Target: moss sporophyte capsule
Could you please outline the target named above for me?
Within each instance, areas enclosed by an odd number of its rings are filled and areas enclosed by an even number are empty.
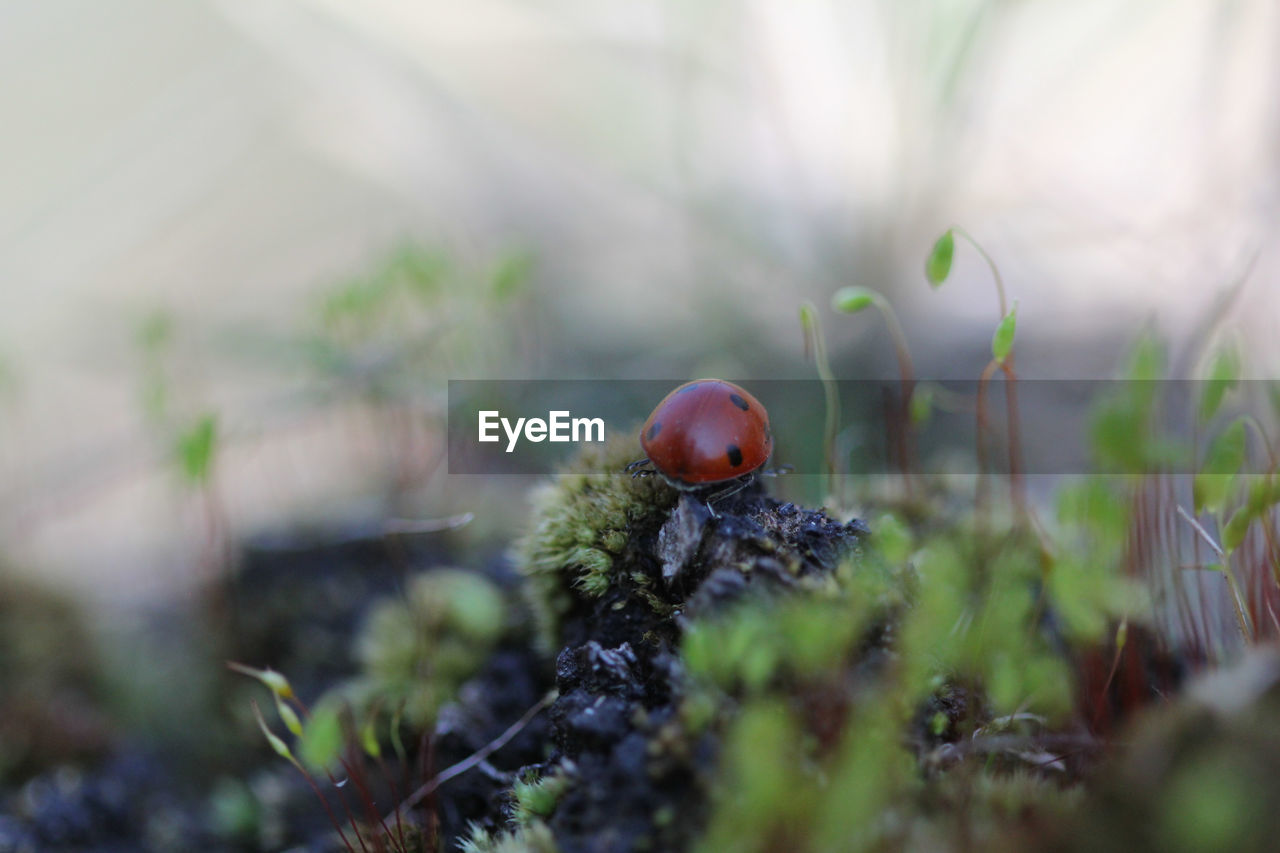
[[[738,481],[746,482],[768,459],[772,450],[772,438],[767,412],[761,403],[746,390],[730,382],[714,379],[701,379],[681,385],[666,396],[651,413],[641,429],[640,442],[648,457],[628,466],[628,470],[643,475],[642,466],[648,465],[676,488],[691,490]]]

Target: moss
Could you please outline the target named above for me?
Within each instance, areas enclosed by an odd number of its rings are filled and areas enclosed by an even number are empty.
[[[461,570],[437,569],[410,579],[403,599],[387,601],[373,610],[356,645],[368,690],[355,691],[391,700],[390,707],[403,706],[405,721],[420,728],[433,719],[440,705],[451,698],[460,684],[479,669],[503,633],[506,607],[498,589],[481,575]]]
[[[568,788],[572,781],[570,774],[562,768],[552,773],[539,777],[519,779],[512,788],[513,804],[510,819],[519,826],[524,827],[529,826],[551,815],[560,799]]]
[[[600,448],[587,448],[536,495],[533,529],[516,544],[515,557],[519,570],[528,578],[528,590],[542,648],[552,654],[557,648],[561,620],[578,601],[602,598],[616,582],[624,553],[646,534],[657,531],[679,494],[657,477],[633,478],[624,472],[626,464],[642,456],[637,439],[630,434],[612,439]]]
[[[748,600],[722,616],[695,621],[684,634],[682,653],[690,672],[732,692],[758,693],[780,675],[804,679],[820,678],[846,664],[856,650],[860,636],[869,628],[870,611],[855,607],[825,590],[805,590],[783,601]]]
[[[558,853],[558,849],[550,829],[542,821],[536,821],[514,830],[494,833],[475,827],[469,836],[459,842],[459,849],[464,853]]]

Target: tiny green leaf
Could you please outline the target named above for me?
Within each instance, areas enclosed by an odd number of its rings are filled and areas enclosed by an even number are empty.
[[[534,261],[532,254],[521,251],[512,251],[502,257],[492,275],[492,291],[494,298],[500,302],[506,302],[518,295],[532,276]]]
[[[931,417],[935,400],[935,387],[925,384],[920,384],[914,388],[910,399],[909,416],[911,424],[918,427],[926,423]]]
[[[371,716],[362,728],[360,734],[361,745],[367,755],[376,759],[381,757],[381,749],[375,728],[376,716]]]
[[[799,319],[801,324],[804,344],[804,355],[806,360],[813,358],[820,350],[819,340],[821,333],[818,322],[817,309],[812,303],[806,300],[799,306]]]
[[[170,342],[173,336],[173,318],[166,310],[155,310],[144,318],[139,325],[137,332],[137,338],[139,346],[145,353],[152,355],[156,354]]]
[[[282,699],[292,699],[295,695],[290,684],[284,675],[270,669],[263,670],[257,669],[232,661],[228,661],[227,665],[229,669],[256,679],[265,685],[277,696]]]
[[[288,746],[280,737],[272,732],[268,727],[256,702],[252,703],[254,714],[259,727],[272,749],[280,756],[291,762],[296,764],[296,760]]]
[[[208,481],[216,443],[216,419],[215,415],[205,414],[190,429],[178,436],[177,443],[177,451],[182,473],[188,482],[195,485],[203,485]]]
[[[282,721],[290,732],[296,736],[302,736],[303,732],[303,726],[296,712],[280,698],[279,694],[274,694],[274,699],[277,711]]]
[[[801,303],[799,310],[799,316],[802,327],[807,333],[817,325],[817,316],[815,307],[810,302],[806,301]]]
[[[1211,441],[1204,463],[1193,482],[1193,500],[1197,513],[1206,509],[1216,513],[1222,510],[1238,472],[1244,462],[1246,446],[1244,421],[1238,418]]]
[[[936,241],[927,259],[925,267],[926,276],[930,284],[935,288],[941,285],[947,278],[951,268],[954,251],[954,237],[952,229],[948,229]]]
[[[1235,511],[1224,527],[1221,535],[1223,548],[1229,553],[1235,550],[1244,540],[1245,536],[1252,521],[1252,517],[1247,507],[1241,507]]]
[[[1016,317],[1018,305],[1016,299],[1014,305],[998,325],[992,339],[992,350],[993,358],[999,363],[1003,364],[1012,350],[1016,331]]]
[[[863,287],[850,286],[839,289],[832,297],[832,306],[834,310],[844,313],[851,314],[857,313],[873,305],[879,297],[878,293]]]
[[[1251,513],[1256,516],[1261,514],[1275,501],[1274,490],[1274,485],[1271,474],[1250,476],[1248,480],[1249,484],[1247,495],[1247,505]]]
[[[313,710],[304,728],[304,735],[300,742],[300,750],[305,763],[311,768],[325,768],[336,760],[343,746],[343,737],[338,707],[331,703],[323,703]]]
[[[1154,334],[1147,332],[1136,343],[1131,354],[1127,371],[1127,378],[1138,383],[1153,383],[1162,378],[1164,374],[1165,358],[1164,347]]]
[[[1210,420],[1218,410],[1227,392],[1235,388],[1239,382],[1240,358],[1238,351],[1232,346],[1227,346],[1218,351],[1210,366],[1208,376],[1202,386],[1202,393],[1199,406],[1199,416],[1202,423]]]

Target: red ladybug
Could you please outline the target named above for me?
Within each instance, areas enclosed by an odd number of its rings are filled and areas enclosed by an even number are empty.
[[[756,398],[739,386],[723,380],[701,379],[679,386],[660,402],[642,427],[640,440],[647,457],[627,467],[634,471],[648,462],[676,488],[695,489],[741,479],[743,483],[768,460],[772,450],[772,439],[767,412]]]

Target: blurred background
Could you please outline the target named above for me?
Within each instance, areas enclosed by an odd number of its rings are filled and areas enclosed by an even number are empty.
[[[1148,324],[1178,342],[1212,317],[1216,299],[1247,275],[1229,318],[1247,336],[1255,372],[1278,354],[1275,226],[1280,172],[1280,12],[1269,2],[1019,2],[730,4],[499,2],[456,4],[271,0],[68,2],[0,4],[0,289],[0,539],[8,566],[111,603],[179,594],[190,582],[209,534],[205,511],[175,469],[172,446],[216,420],[215,490],[231,537],[289,522],[407,513],[445,516],[475,508],[461,496],[484,484],[448,482],[435,467],[436,438],[421,416],[439,405],[447,377],[810,377],[795,311],[803,298],[824,308],[836,287],[856,283],[884,290],[899,309],[923,376],[972,379],[981,369],[997,309],[985,264],[962,242],[953,280],[935,294],[925,285],[921,262],[938,232],[960,224],[995,257],[1020,308],[1019,367],[1023,377],[1090,378],[1110,375],[1129,340]],[[839,376],[892,376],[892,352],[878,320],[825,317]],[[408,309],[341,304],[398,262],[439,286]]]
[[[1142,329],[1155,329],[1173,345],[1175,371],[1195,372],[1192,343],[1213,323],[1229,324],[1246,342],[1248,376],[1267,376],[1280,355],[1277,212],[1280,195],[1280,8],[1263,0],[1057,3],[990,0],[739,3],[261,0],[0,3],[0,572],[65,592],[112,628],[186,599],[239,560],[242,544],[374,536],[390,518],[443,520],[484,509],[448,536],[456,548],[504,548],[526,513],[523,489],[444,473],[440,424],[447,378],[812,378],[796,313],[804,299],[819,306],[838,377],[894,376],[893,350],[878,318],[834,316],[827,307],[835,289],[852,283],[884,291],[899,311],[922,377],[974,379],[982,369],[999,313],[987,266],[968,243],[958,244],[953,277],[936,293],[925,282],[922,263],[938,233],[959,224],[994,257],[1019,308],[1019,373],[1026,378],[1106,378]]]

